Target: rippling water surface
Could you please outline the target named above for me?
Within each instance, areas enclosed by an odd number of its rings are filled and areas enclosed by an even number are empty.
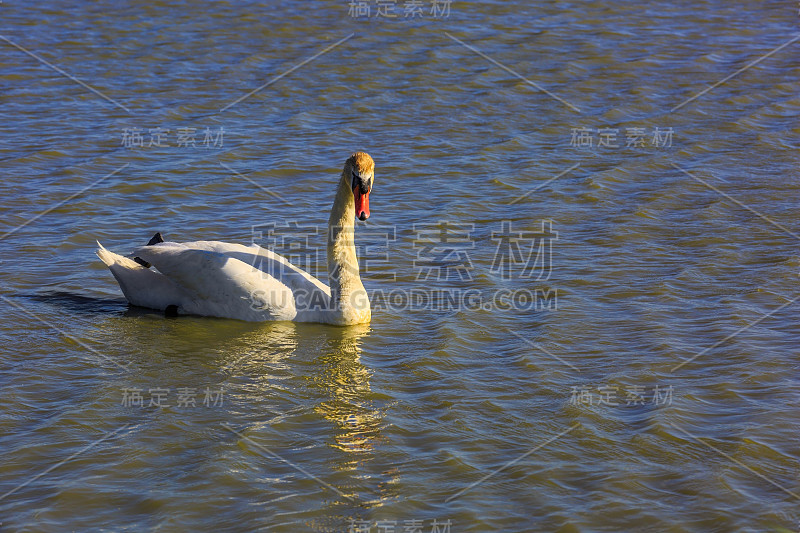
[[[397,2],[392,19],[368,1],[371,17],[352,17],[348,3],[311,1],[282,6],[240,2],[2,3],[0,29],[1,301],[0,312],[0,531],[392,531],[566,531],[796,531],[800,525],[797,290],[800,115],[797,4],[791,1],[569,2],[454,2],[444,14],[422,1],[422,13],[405,18],[405,2]],[[442,309],[393,305],[375,311],[370,326],[345,328],[289,323],[258,324],[198,317],[169,318],[127,305],[110,273],[94,256],[95,240],[125,254],[160,230],[170,239],[252,242],[268,224],[324,227],[342,162],[356,148],[370,152],[377,164],[370,222],[357,226],[361,245],[393,230],[362,277],[369,291],[445,291],[485,298],[520,290],[549,295],[541,307],[471,305],[464,299]],[[507,248],[508,271],[496,268],[502,230],[541,233],[543,220],[552,223],[552,262],[522,265],[531,247]],[[467,239],[427,252],[421,232],[440,226]]]

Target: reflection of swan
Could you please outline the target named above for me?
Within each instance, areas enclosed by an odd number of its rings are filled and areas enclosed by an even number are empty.
[[[322,368],[314,376],[315,385],[326,392],[327,399],[320,402],[315,410],[336,425],[339,430],[334,436],[335,442],[334,447],[346,452],[365,452],[371,450],[380,431],[382,416],[380,410],[375,408],[369,398],[371,394],[370,378],[373,372],[360,362],[361,342],[369,334],[369,325],[357,325],[340,331],[331,331],[327,338],[326,347],[314,361]],[[345,464],[341,467],[346,469],[351,465]]]
[[[371,381],[374,370],[360,361],[362,346],[368,337],[370,329],[368,325],[358,325],[346,328],[324,328],[325,343],[313,361],[318,370],[311,375],[311,386],[317,389],[322,398],[315,407],[316,412],[331,423],[331,435],[326,438],[326,445],[341,452],[332,456],[327,455],[330,467],[339,473],[335,486],[344,492],[357,498],[363,508],[374,508],[399,498],[399,471],[393,466],[386,467],[387,453],[392,454],[392,450],[383,448],[388,439],[383,434],[386,427],[385,416],[389,399],[379,393],[373,392]],[[341,516],[341,502],[329,504],[327,514]],[[343,532],[348,526],[338,523],[329,529]]]
[[[374,179],[374,162],[368,154],[358,151],[345,162],[334,203],[330,213],[327,251],[329,287],[276,253],[259,247],[210,241],[184,243],[160,242],[139,248],[135,252],[138,262],[111,252],[100,246],[97,255],[110,268],[130,304],[161,310],[255,321],[289,320],[299,322],[316,322],[342,325],[366,323],[371,319],[370,305],[360,277],[354,242],[354,219],[366,220],[369,216],[369,195]],[[141,263],[155,265],[156,272]]]

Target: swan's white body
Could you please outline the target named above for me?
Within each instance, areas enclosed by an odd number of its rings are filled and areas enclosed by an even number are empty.
[[[358,153],[347,160],[329,221],[328,244],[328,270],[330,287],[288,261],[280,255],[256,245],[249,246],[213,241],[180,243],[164,242],[135,249],[134,255],[151,264],[156,270],[142,266],[135,261],[109,251],[99,244],[97,255],[110,269],[128,301],[134,305],[165,311],[170,306],[177,306],[178,313],[239,319],[249,321],[285,321],[312,322],[345,325],[369,322],[371,315],[369,300],[360,278],[353,237],[355,212],[354,193],[349,184],[350,174],[361,177],[368,173],[371,188],[373,166],[371,158],[358,158]]]

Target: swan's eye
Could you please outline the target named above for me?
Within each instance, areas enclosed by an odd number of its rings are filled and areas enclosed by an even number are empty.
[[[368,180],[364,178],[359,174],[354,171],[352,173],[352,179],[351,188],[354,189],[358,188],[362,194],[367,194],[370,192],[372,185],[372,177]]]

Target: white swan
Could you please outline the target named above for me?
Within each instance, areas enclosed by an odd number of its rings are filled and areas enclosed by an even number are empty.
[[[327,254],[329,287],[303,270],[293,265],[280,255],[254,244],[250,246],[213,241],[203,241],[184,243],[161,242],[158,233],[156,243],[135,249],[136,260],[110,252],[98,243],[97,255],[110,269],[130,304],[174,313],[212,316],[252,321],[293,321],[349,325],[369,322],[371,317],[370,303],[359,275],[359,268],[354,243],[354,219],[366,220],[369,216],[369,196],[374,180],[374,162],[368,154],[356,151],[345,163],[329,219]],[[156,270],[145,267],[149,262]]]

